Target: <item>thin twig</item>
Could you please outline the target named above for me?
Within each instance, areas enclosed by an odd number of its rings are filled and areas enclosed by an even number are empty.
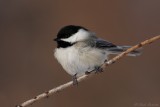
[[[72,86],[73,82],[71,81],[69,82],[68,82],[64,84],[50,90],[35,97],[22,103],[22,104],[15,106],[18,107],[25,107],[34,103],[35,102],[47,97],[48,97],[58,92],[63,90],[64,89],[68,88],[68,87]],[[106,66],[107,66],[114,63],[115,62],[124,56],[133,51],[139,48],[144,46],[145,45],[149,44],[159,39],[160,39],[160,35],[159,35],[144,41],[132,47],[116,56],[110,60],[106,62],[101,66],[103,70]],[[84,75],[82,76],[77,79],[78,81],[79,82],[83,80],[84,80],[94,74],[92,73],[88,75]]]

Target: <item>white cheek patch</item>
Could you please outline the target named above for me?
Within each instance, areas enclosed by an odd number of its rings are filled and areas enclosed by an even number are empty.
[[[82,41],[88,38],[90,34],[89,32],[83,29],[80,29],[79,31],[68,38],[62,39],[60,39],[67,42],[74,43],[80,41]]]

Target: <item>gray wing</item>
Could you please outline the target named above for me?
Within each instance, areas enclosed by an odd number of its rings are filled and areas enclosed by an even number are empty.
[[[100,39],[96,39],[95,42],[95,47],[98,48],[104,49],[109,48],[117,47],[117,46],[110,42]]]
[[[110,42],[104,40],[102,39],[96,38],[93,40],[91,40],[87,46],[90,45],[92,47],[99,48],[100,49],[104,49],[108,51],[109,52],[111,53],[109,54],[118,54],[126,50],[132,46],[117,46],[114,44]],[[131,56],[137,56],[141,54],[142,53],[138,51],[140,50],[135,50],[126,55]]]

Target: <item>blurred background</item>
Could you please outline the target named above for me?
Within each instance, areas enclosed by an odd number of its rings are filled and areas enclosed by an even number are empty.
[[[116,44],[123,45],[134,45],[144,40],[160,34],[160,0],[79,0],[81,1],[70,0],[0,0],[0,107],[12,107],[39,94],[66,82],[71,80],[71,76],[67,74],[53,56],[53,51],[56,46],[56,43],[52,41],[61,27],[71,24],[83,26],[95,32],[100,37],[108,40]],[[157,41],[152,44],[144,47],[142,56],[136,57],[126,57],[114,64],[108,67],[105,72],[92,77],[83,82],[79,83],[78,87],[71,87],[46,99],[39,101],[29,107],[111,107],[131,107],[150,106],[154,107],[160,106],[160,41]]]

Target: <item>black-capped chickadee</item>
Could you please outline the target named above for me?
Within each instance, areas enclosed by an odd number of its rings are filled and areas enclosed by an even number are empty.
[[[55,50],[54,56],[66,71],[69,74],[73,77],[73,84],[77,84],[77,77],[78,77],[95,70],[98,71],[100,71],[100,66],[108,59],[108,55],[113,54],[118,54],[124,51],[129,48],[131,47],[129,46],[118,46],[112,43],[96,37],[96,34],[81,26],[69,25],[64,27],[58,32],[57,37],[58,38],[54,39],[57,43],[57,47]],[[140,52],[136,50],[137,51],[132,51],[132,52],[127,55],[129,56],[136,56],[140,54]]]

